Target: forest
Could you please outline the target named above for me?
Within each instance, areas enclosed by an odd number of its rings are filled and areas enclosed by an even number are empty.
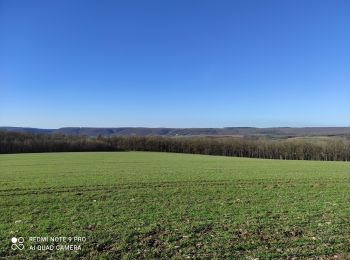
[[[140,136],[100,136],[94,137],[74,135],[54,134],[40,134],[9,132],[0,132],[0,154],[13,153],[31,153],[54,152],[73,152],[96,151],[148,151],[199,154],[270,159],[293,160],[350,161],[350,139],[343,137],[328,138],[323,140],[306,139],[273,139],[264,137],[254,138],[214,137],[184,137]]]

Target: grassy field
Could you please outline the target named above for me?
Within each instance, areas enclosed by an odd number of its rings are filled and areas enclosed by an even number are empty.
[[[237,258],[242,259],[265,258],[350,258],[350,162],[283,161],[193,155],[137,152],[101,153],[67,153],[0,155],[0,257],[10,257],[63,259],[72,258],[127,259],[182,258]],[[29,251],[29,236],[86,236],[80,251]],[[12,250],[10,237],[24,237],[25,250]]]

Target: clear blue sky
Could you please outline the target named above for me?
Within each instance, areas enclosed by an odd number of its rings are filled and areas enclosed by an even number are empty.
[[[55,0],[35,1],[0,0],[0,125],[52,128],[67,126],[85,126],[116,127],[120,126],[175,127],[274,126],[350,126],[350,0],[274,0],[251,0],[209,1],[201,0],[117,1]]]

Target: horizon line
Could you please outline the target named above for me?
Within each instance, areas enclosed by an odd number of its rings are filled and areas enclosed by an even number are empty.
[[[106,127],[84,126],[67,126],[52,128],[41,127],[21,126],[0,126],[0,128],[23,128],[36,129],[51,130],[55,130],[69,128],[93,128],[98,129],[119,128],[136,128],[155,129],[159,128],[172,129],[217,129],[238,128],[252,128],[259,129],[280,128],[300,128],[298,129],[305,128],[350,128],[350,126],[271,126],[267,127],[249,126],[235,126],[213,127],[173,127],[159,126],[155,127],[143,126],[116,126]]]

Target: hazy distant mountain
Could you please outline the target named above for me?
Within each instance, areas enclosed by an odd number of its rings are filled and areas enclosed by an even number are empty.
[[[287,136],[291,137],[296,136],[335,136],[350,135],[350,127],[309,127],[299,128],[289,127],[267,128],[241,127],[211,128],[155,128],[133,127],[106,128],[72,127],[68,127],[56,129],[25,128],[19,127],[0,127],[0,131],[6,131],[32,133],[58,134],[77,135],[96,136],[100,135],[107,136],[128,136],[133,135],[148,136],[152,135],[161,136],[230,136],[255,136],[259,135],[272,136]]]

